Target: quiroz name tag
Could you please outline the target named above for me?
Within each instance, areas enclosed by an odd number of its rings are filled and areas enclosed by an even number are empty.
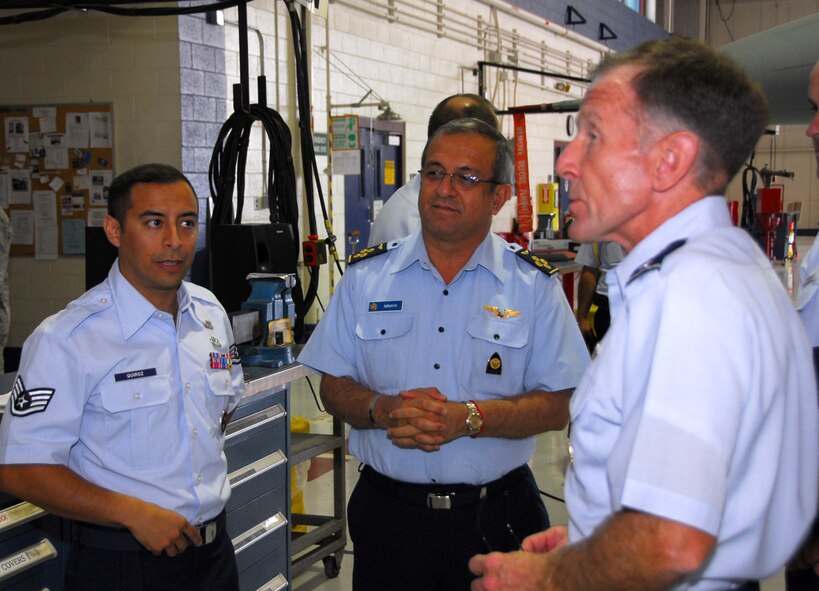
[[[157,371],[156,368],[146,368],[148,369],[143,369],[119,373],[114,375],[116,382],[124,381],[157,375]]]
[[[404,303],[400,300],[394,300],[392,301],[378,301],[370,302],[368,306],[368,312],[386,312],[401,311]]]

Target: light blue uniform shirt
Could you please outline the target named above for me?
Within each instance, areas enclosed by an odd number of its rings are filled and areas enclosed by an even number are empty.
[[[389,252],[349,265],[325,313],[298,360],[323,373],[339,377],[346,376],[378,392],[392,395],[411,388],[436,387],[451,401],[486,400],[509,397],[533,390],[555,391],[574,387],[588,362],[588,354],[559,282],[514,254],[521,247],[511,245],[490,233],[454,280],[447,286],[430,262],[419,232],[392,243]],[[351,430],[350,450],[357,458],[396,480],[420,483],[486,483],[527,462],[534,451],[535,438],[515,439],[462,437],[444,445],[434,453],[396,448],[381,429]],[[490,358],[497,354],[503,367],[499,374],[488,372]],[[516,311],[501,318],[497,312]]]
[[[572,543],[587,537],[611,514],[629,508],[692,526],[718,538],[715,550],[700,573],[676,589],[704,591],[730,588],[733,581],[768,577],[790,557],[810,525],[817,505],[817,402],[810,347],[788,296],[763,253],[744,231],[733,227],[722,197],[706,197],[685,209],[643,239],[609,275],[609,292],[613,323],[571,401],[573,461],[567,476],[566,493]],[[656,266],[631,280],[635,271],[679,238],[688,240]]]
[[[219,364],[234,346],[232,331],[224,310],[209,290],[184,282],[178,292],[179,310],[175,327],[172,315],[155,309],[122,275],[116,262],[105,281],[87,292],[61,312],[45,320],[25,342],[16,386],[0,426],[0,464],[62,464],[98,486],[143,499],[181,514],[194,525],[219,515],[230,495],[220,422],[224,412],[235,408],[244,391],[241,366],[235,362],[230,370],[211,368],[211,353],[215,353]]]
[[[801,263],[799,270],[799,290],[797,296],[796,307],[807,331],[810,343],[814,347],[819,347],[819,296],[816,295],[819,291],[819,239],[815,239],[811,247]]]
[[[402,238],[418,230],[421,226],[420,215],[418,205],[421,175],[416,173],[409,182],[396,190],[384,204],[375,219],[370,232],[369,246],[375,246],[382,243]]]

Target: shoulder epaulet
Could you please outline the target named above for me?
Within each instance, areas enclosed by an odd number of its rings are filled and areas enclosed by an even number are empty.
[[[67,305],[65,309],[53,317],[55,320],[58,316],[60,320],[60,327],[64,330],[66,335],[70,333],[92,315],[99,313],[111,307],[113,303],[110,291],[98,285]]]
[[[686,239],[680,239],[670,243],[656,255],[638,267],[633,271],[626,284],[627,285],[649,271],[660,269],[665,258],[670,254],[681,247],[686,243]]]
[[[399,244],[399,241],[393,241],[382,243],[376,246],[364,248],[362,251],[348,257],[347,264],[351,265],[370,258],[383,254],[387,252]]]
[[[534,254],[528,249],[524,248],[515,252],[516,255],[536,267],[543,272],[550,276],[554,275],[558,272],[557,268],[551,266],[548,261]]]

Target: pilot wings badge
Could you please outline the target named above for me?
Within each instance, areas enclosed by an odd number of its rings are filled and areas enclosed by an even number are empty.
[[[499,318],[509,318],[518,316],[522,313],[519,311],[500,308],[497,306],[484,305],[483,308],[495,316]]]

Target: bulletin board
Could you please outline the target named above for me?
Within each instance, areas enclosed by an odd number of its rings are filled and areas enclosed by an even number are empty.
[[[61,255],[82,255],[85,251],[85,226],[100,226],[107,209],[108,190],[113,176],[113,128],[112,107],[111,103],[85,103],[26,106],[0,106],[0,120],[3,126],[3,140],[0,144],[0,205],[10,217],[13,233],[11,255],[32,255],[39,259],[54,259]]]

